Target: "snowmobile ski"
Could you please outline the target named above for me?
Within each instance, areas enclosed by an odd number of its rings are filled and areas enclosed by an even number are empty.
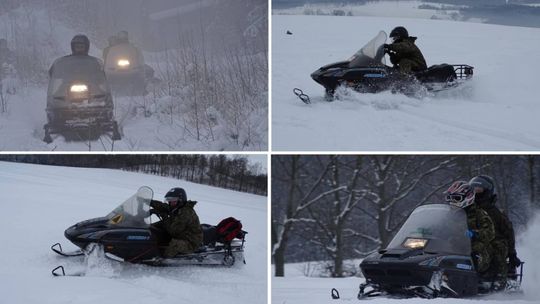
[[[311,104],[311,102],[310,97],[306,94],[300,89],[299,88],[295,88],[294,87],[293,92],[300,100],[306,104]]]
[[[63,276],[78,276],[78,277],[86,275],[84,274],[86,273],[82,272],[66,273],[64,267],[62,266],[58,266],[51,271],[52,275],[56,277]]]
[[[83,256],[84,254],[85,253],[81,250],[76,250],[69,252],[64,252],[60,243],[55,243],[55,244],[51,246],[52,251],[53,251],[58,254],[65,257],[70,257]]]

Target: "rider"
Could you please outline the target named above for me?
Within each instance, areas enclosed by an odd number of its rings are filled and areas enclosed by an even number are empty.
[[[391,30],[390,37],[394,41],[390,44],[384,44],[384,49],[385,53],[389,54],[391,62],[401,73],[406,74],[422,71],[427,69],[427,65],[423,55],[419,48],[415,44],[416,37],[409,36],[408,31],[403,26],[399,26]]]
[[[192,253],[202,245],[203,239],[203,234],[199,219],[194,209],[196,201],[187,200],[186,191],[182,188],[176,187],[168,191],[165,196],[165,203],[154,200],[152,200],[150,205],[153,209],[150,211],[161,217],[162,220],[158,226],[163,228],[172,238],[165,250],[163,255],[167,258],[171,258],[179,254],[185,254]]]
[[[102,57],[105,62],[107,60],[107,56],[109,52],[110,48],[118,44],[118,40],[116,36],[115,35],[108,37],[108,45],[103,51],[103,57]]]
[[[55,65],[60,61],[65,58],[75,56],[83,56],[95,59],[96,66],[99,66],[99,70],[103,70],[103,63],[97,58],[90,56],[89,55],[90,41],[86,35],[78,34],[73,37],[71,41],[71,46],[72,54],[62,57],[58,59],[54,62],[49,70],[49,75],[52,75]]]
[[[465,233],[467,237],[471,239],[471,243],[472,255],[476,270],[482,276],[486,275],[493,257],[493,249],[490,244],[495,238],[495,228],[493,223],[487,212],[480,208],[475,203],[475,194],[474,189],[466,181],[455,181],[446,192],[446,201],[452,205],[464,209],[467,215],[467,220],[468,228]]]
[[[475,194],[475,204],[487,212],[494,224],[495,228],[495,238],[491,243],[494,252],[490,269],[494,277],[500,281],[505,281],[508,273],[508,266],[506,261],[507,257],[509,258],[510,266],[514,268],[520,266],[521,262],[517,255],[515,247],[515,237],[512,224],[506,215],[499,210],[495,205],[497,199],[497,195],[495,191],[495,183],[491,177],[484,175],[479,175],[469,180],[469,185],[474,188]]]

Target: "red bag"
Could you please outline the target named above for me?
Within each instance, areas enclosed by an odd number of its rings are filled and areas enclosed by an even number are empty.
[[[243,238],[242,225],[240,221],[232,217],[230,217],[221,221],[216,227],[217,238],[219,242],[229,242],[236,238]]]

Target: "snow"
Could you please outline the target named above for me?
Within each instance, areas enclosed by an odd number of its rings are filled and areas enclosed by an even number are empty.
[[[59,167],[0,162],[0,188],[6,220],[0,224],[2,249],[0,255],[2,262],[0,269],[0,303],[118,303],[267,303],[267,201],[265,197],[248,194],[151,175],[132,173],[115,170]],[[238,265],[231,268],[194,266],[167,268],[123,264],[111,261],[97,261],[100,267],[89,269],[88,275],[81,277],[53,277],[50,272],[56,266],[65,265],[66,272],[84,270],[82,259],[67,260],[50,251],[50,245],[61,242],[65,251],[77,249],[63,235],[65,229],[79,221],[105,215],[143,185],[151,186],[158,200],[173,186],[185,187],[189,199],[197,200],[196,210],[202,223],[216,224],[225,217],[232,216],[240,219],[248,233],[245,249],[246,265]]]
[[[314,276],[314,272],[308,272],[314,269],[316,262],[308,263],[293,263],[285,265],[285,277],[272,277],[272,304],[294,304],[307,303],[311,304],[330,303],[353,303],[358,302],[357,297],[359,283],[365,282],[363,278],[356,277],[342,278],[326,278],[306,276],[306,272]],[[523,274],[524,276],[522,286],[524,293],[511,295],[498,294],[469,299],[420,299],[416,298],[404,299],[375,298],[369,300],[369,303],[379,304],[391,303],[469,304],[474,302],[485,303],[521,303],[525,304],[540,303],[540,291],[537,284],[540,279],[540,263],[536,260],[540,247],[538,240],[540,236],[540,213],[531,222],[526,232],[518,237],[517,248],[518,256],[525,262]],[[340,301],[332,300],[330,293],[332,288],[338,289],[341,297]],[[361,261],[355,259],[354,264],[359,265]]]
[[[535,51],[540,45],[540,29],[435,20],[376,17],[357,17],[273,15],[272,42],[272,134],[273,150],[328,151],[342,151],[449,150],[486,150],[495,151],[538,150],[540,146],[540,130],[536,121],[540,108],[537,100],[537,72],[540,68],[540,62],[532,60],[536,55]],[[309,75],[321,66],[348,58],[382,29],[388,32],[396,25],[404,25],[413,36],[418,36],[417,42],[429,65],[442,63],[469,64],[475,67],[474,79],[463,87],[443,94],[417,99],[389,93],[371,94],[358,94],[349,90],[342,90],[342,100],[330,103],[323,100],[324,88],[312,80]],[[312,105],[304,105],[292,92],[293,88],[299,88],[311,97]],[[285,35],[289,29],[294,35]]]

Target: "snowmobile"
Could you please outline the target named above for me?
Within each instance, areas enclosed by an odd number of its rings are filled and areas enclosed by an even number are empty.
[[[82,221],[66,229],[64,236],[81,249],[70,252],[63,251],[62,247],[58,242],[50,247],[54,252],[65,257],[70,257],[88,255],[97,249],[103,251],[105,257],[116,261],[143,264],[154,266],[207,265],[221,265],[229,267],[234,265],[238,261],[245,263],[243,255],[246,231],[236,228],[233,235],[221,236],[219,227],[207,224],[202,224],[204,242],[195,253],[178,255],[173,258],[163,258],[163,252],[171,238],[160,225],[160,221],[152,223],[150,203],[153,197],[153,192],[151,188],[144,186],[106,216]],[[53,270],[53,276],[65,275],[63,267],[59,266]]]
[[[138,49],[132,45],[127,43],[124,43],[111,46],[104,61],[105,63],[105,73],[114,93],[123,96],[138,96],[148,94],[147,88],[148,82],[153,79],[153,70],[145,63],[142,55]]]
[[[388,36],[384,31],[380,31],[377,35],[349,59],[323,66],[311,74],[312,79],[323,86],[326,91],[326,100],[332,101],[337,88],[342,85],[353,89],[361,93],[377,93],[388,90],[413,96],[418,91],[423,89],[434,92],[445,90],[459,85],[473,76],[473,67],[465,64],[444,64],[434,65],[423,71],[415,73],[414,77],[405,76],[396,69],[386,65],[384,46]]]
[[[62,134],[68,139],[82,140],[99,138],[103,134],[109,134],[112,140],[120,140],[121,137],[117,123],[114,119],[114,108],[112,96],[104,72],[95,58],[88,56],[66,56],[56,61],[50,73],[50,78],[48,87],[46,113],[48,122],[44,125],[45,135],[43,140],[47,143],[53,142],[51,134]]]
[[[367,257],[361,262],[360,267],[366,281],[360,285],[358,298],[363,299],[382,295],[429,298],[444,297],[467,297],[499,291],[512,292],[519,292],[522,278],[523,264],[519,266],[519,272],[514,268],[509,266],[509,272],[506,286],[502,287],[492,278],[482,276],[477,273],[475,263],[471,256],[471,242],[465,233],[467,229],[467,218],[464,210],[450,205],[440,204],[432,204],[418,207],[411,214],[386,248]]]

